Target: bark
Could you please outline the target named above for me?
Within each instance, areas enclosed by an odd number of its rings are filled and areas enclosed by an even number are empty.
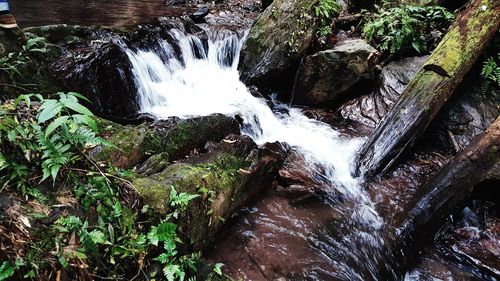
[[[409,84],[395,105],[378,126],[375,131],[359,152],[355,172],[358,176],[363,173],[365,177],[370,177],[379,172],[383,173],[393,165],[406,149],[414,144],[424,131],[446,101],[450,97],[465,75],[474,64],[487,44],[497,31],[500,25],[500,1],[494,0],[473,0],[465,11],[458,16],[448,32],[413,80]]]
[[[500,164],[500,118],[499,116],[486,132],[479,136],[463,151],[455,157],[446,165],[439,172],[422,190],[423,196],[416,201],[405,220],[399,224],[396,241],[401,241],[405,245],[400,245],[404,251],[407,257],[412,255],[414,251],[418,251],[421,247],[414,247],[423,244],[427,239],[431,239],[438,229],[449,216],[467,197],[472,191],[474,186],[491,176],[492,169]],[[397,246],[396,249],[402,249]]]

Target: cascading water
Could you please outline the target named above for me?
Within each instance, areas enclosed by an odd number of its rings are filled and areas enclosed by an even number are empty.
[[[345,251],[349,259],[364,263],[362,273],[345,265],[338,275],[353,280],[377,279],[377,265],[371,263],[375,256],[380,255],[383,244],[378,231],[383,225],[382,221],[375,211],[373,204],[361,186],[359,180],[351,176],[351,166],[356,151],[362,143],[363,139],[343,139],[340,134],[326,124],[307,118],[299,109],[276,103],[274,113],[263,99],[254,97],[240,80],[237,68],[240,51],[244,42],[245,35],[232,32],[209,32],[208,45],[200,38],[173,28],[170,33],[175,42],[159,39],[159,51],[126,49],[127,54],[132,65],[138,91],[138,101],[142,112],[152,114],[160,118],[175,117],[186,118],[220,113],[231,116],[239,115],[243,120],[242,133],[251,136],[257,144],[278,141],[287,143],[303,156],[312,172],[320,174],[330,182],[331,190],[326,192],[341,193],[344,198],[353,202],[355,206],[347,217],[349,224],[357,229],[344,236],[340,243],[335,242],[337,250]]]

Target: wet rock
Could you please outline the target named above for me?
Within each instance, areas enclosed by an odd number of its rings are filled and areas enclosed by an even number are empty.
[[[292,195],[297,194],[302,194],[313,193],[328,185],[317,178],[317,172],[309,169],[303,156],[295,151],[291,151],[286,158],[282,168],[278,171],[279,177],[278,179],[284,187],[278,191],[283,193]]]
[[[188,16],[196,23],[200,23],[204,21],[205,16],[207,16],[208,15],[210,11],[208,7],[205,6],[200,8],[199,9],[190,15]]]
[[[92,102],[91,107],[94,111],[106,114],[115,114],[121,116],[126,116],[137,112],[139,108],[136,99],[136,87],[131,69],[132,67],[124,50],[119,46],[113,43],[106,43],[94,49],[84,49],[71,53],[60,59],[51,65],[50,70],[53,76],[56,77],[65,88],[85,94]]]
[[[279,0],[275,0],[259,17],[251,28],[247,41],[242,51],[242,55],[240,63],[242,78],[245,82],[256,85],[273,89],[282,88],[289,88],[293,75],[300,60],[312,41],[317,24],[313,16],[313,7],[317,1],[313,0],[295,0],[289,1]]]
[[[448,144],[456,152],[462,151],[470,144],[474,137],[485,131],[500,114],[500,88],[494,87],[486,91],[482,91],[483,81],[480,75],[482,64],[478,63],[469,73],[464,79],[454,94],[438,115],[428,131],[433,132],[433,136]]]
[[[489,209],[495,204],[485,201],[470,200],[464,209],[445,224],[440,232],[435,237],[433,245],[427,247],[422,256],[418,260],[414,269],[410,271],[410,277],[425,277],[418,280],[433,280],[437,279],[462,280],[497,280],[500,276],[500,220],[495,215],[494,210]]]
[[[406,86],[419,70],[427,58],[427,56],[415,57],[407,58],[392,62],[383,68],[378,82],[380,86],[369,94],[349,101],[341,106],[340,114],[345,119],[358,122],[371,127],[375,127],[396,101],[404,90]]]
[[[146,204],[160,214],[165,214],[169,212],[168,202],[172,185],[179,192],[186,192],[202,195],[191,202],[187,211],[179,218],[180,232],[183,237],[188,237],[195,249],[204,249],[213,239],[215,234],[221,227],[225,219],[229,218],[233,213],[271,184],[279,167],[283,160],[284,148],[278,143],[265,145],[261,148],[248,149],[248,138],[233,135],[231,142],[220,142],[221,147],[213,152],[203,156],[203,161],[199,163],[192,163],[184,162],[171,165],[159,173],[147,177],[135,179],[133,183]],[[244,155],[240,155],[242,151],[246,151]]]
[[[362,39],[348,39],[335,46],[333,49],[322,51],[307,57],[299,68],[295,82],[293,94],[293,104],[316,106],[331,106],[337,103],[342,99],[346,100],[346,95],[353,92],[359,92],[360,85],[369,84],[373,76],[371,71],[375,61],[373,60],[377,51]]]
[[[117,167],[126,168],[131,168],[145,161],[149,156],[160,153],[163,153],[161,161],[172,161],[180,158],[186,155],[192,150],[198,148],[203,147],[207,141],[218,141],[230,134],[239,134],[239,125],[235,119],[218,114],[184,120],[175,119],[134,126],[125,126],[103,120],[99,123],[108,140],[114,146],[97,147],[90,152],[90,156],[99,161],[109,163]],[[141,171],[147,172],[155,170],[158,163],[148,163],[152,165],[141,166]],[[151,161],[155,162],[160,159],[152,159]]]

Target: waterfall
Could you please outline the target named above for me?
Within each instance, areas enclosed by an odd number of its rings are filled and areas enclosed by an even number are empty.
[[[240,80],[237,68],[241,49],[247,33],[221,32],[208,31],[208,44],[199,38],[176,29],[169,31],[173,41],[159,39],[160,50],[126,50],[138,88],[138,101],[141,112],[153,114],[159,118],[177,117],[186,118],[220,113],[230,116],[238,115],[243,119],[242,134],[248,135],[258,144],[277,141],[287,143],[305,158],[310,170],[320,174],[331,183],[332,191],[341,192],[343,196],[356,202],[357,206],[349,216],[352,224],[359,228],[344,239],[350,243],[358,240],[360,251],[349,253],[352,257],[365,256],[361,260],[366,264],[374,253],[374,249],[380,251],[383,243],[377,232],[383,223],[369,197],[360,185],[360,180],[351,176],[351,167],[356,152],[363,142],[363,138],[346,139],[328,125],[305,116],[301,110],[275,101],[274,111],[267,105],[266,101],[253,96]],[[363,275],[351,272],[345,274],[362,281]],[[375,266],[367,264],[372,276],[376,270]]]

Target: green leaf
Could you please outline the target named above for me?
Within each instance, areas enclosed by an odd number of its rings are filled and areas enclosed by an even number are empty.
[[[159,241],[163,241],[172,240],[174,239],[177,226],[173,223],[169,222],[164,222],[159,225],[156,229],[156,235]]]
[[[222,268],[224,264],[222,263],[216,263],[214,267],[213,271],[216,273],[220,276],[222,276],[222,272],[221,268]]]
[[[80,114],[76,114],[72,115],[72,117],[81,123],[82,123],[88,126],[95,132],[99,131],[98,130],[97,124],[91,116]]]
[[[84,106],[80,104],[76,101],[73,101],[69,99],[61,99],[61,103],[66,107],[71,109],[76,112],[87,116],[93,116],[92,112]]]
[[[45,137],[47,137],[55,130],[60,126],[66,122],[70,117],[68,116],[62,116],[57,118],[53,121],[47,127],[45,131]]]
[[[38,124],[43,123],[50,119],[54,118],[57,114],[59,114],[63,107],[61,103],[60,103],[56,101],[55,102],[47,103],[47,102],[43,104],[46,105],[40,113],[38,117]]]
[[[6,261],[2,261],[4,262],[0,265],[0,280],[6,280],[12,276],[14,275],[15,270],[14,266],[11,265],[10,262]]]
[[[68,95],[74,96],[80,99],[82,99],[90,103],[91,101],[86,97],[78,93],[74,92],[68,92]]]
[[[182,271],[179,265],[171,264],[170,265],[166,265],[163,270],[163,272],[168,281],[174,281],[176,276],[177,277],[178,277],[180,281],[184,280],[185,273]]]
[[[93,231],[88,233],[89,238],[96,244],[103,244],[107,242],[106,235],[102,232],[98,230],[93,230]]]

